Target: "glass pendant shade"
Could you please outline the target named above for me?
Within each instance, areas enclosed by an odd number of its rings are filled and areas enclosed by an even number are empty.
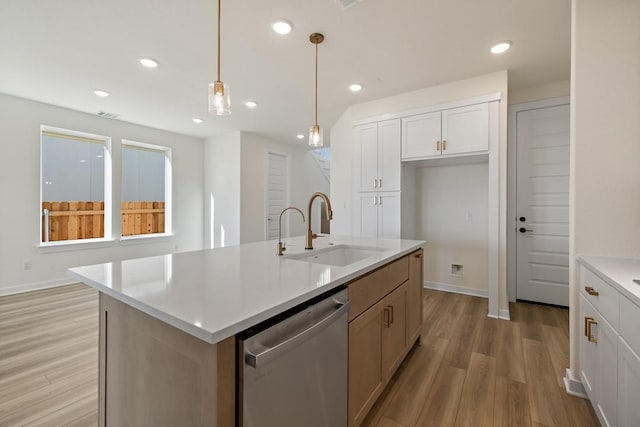
[[[209,108],[209,112],[218,115],[227,115],[231,114],[230,91],[229,87],[224,83],[220,81],[216,81],[216,82],[209,84],[208,98]]]
[[[314,147],[322,147],[323,145],[323,132],[322,128],[318,125],[317,124],[310,127],[309,138],[309,146]]]

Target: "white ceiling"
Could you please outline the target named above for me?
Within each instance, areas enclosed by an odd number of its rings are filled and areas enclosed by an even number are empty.
[[[319,46],[319,122],[327,131],[348,105],[508,68],[510,90],[570,78],[570,0],[366,0],[346,10],[335,0],[222,0],[222,80],[231,87],[233,115],[220,118],[207,113],[207,85],[216,78],[216,0],[55,0],[0,0],[0,92],[92,113],[103,111],[119,115],[122,120],[199,137],[240,129],[259,133],[279,141],[303,144],[295,139],[295,133],[306,133],[313,120],[314,47],[307,39],[311,32],[324,32],[326,41]],[[295,24],[289,36],[276,35],[270,28],[270,21],[283,16]],[[492,44],[505,39],[515,42],[510,52],[496,57],[487,51]],[[137,64],[138,57],[149,56],[160,61],[160,67],[152,71]],[[364,90],[356,95],[347,89],[350,82],[364,83]],[[91,91],[98,88],[111,92],[110,98],[97,98]],[[240,103],[250,98],[260,105],[251,111]],[[197,126],[190,119],[201,116],[206,122]]]

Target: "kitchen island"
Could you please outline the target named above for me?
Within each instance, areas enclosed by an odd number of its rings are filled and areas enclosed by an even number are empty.
[[[356,314],[375,319],[376,303],[409,279],[410,265],[414,266],[414,282],[422,285],[422,261],[419,257],[411,264],[408,255],[420,250],[424,242],[394,239],[382,240],[352,237],[327,236],[316,241],[315,251],[305,251],[303,237],[287,239],[287,257],[277,257],[275,242],[260,242],[222,248],[106,263],[69,269],[72,276],[100,291],[100,425],[208,425],[231,426],[236,424],[236,352],[235,335],[333,289],[351,283],[359,283],[348,294],[353,303],[349,319],[353,323]],[[366,248],[369,252],[361,259],[336,260],[321,254],[339,248]],[[410,338],[417,339],[416,334],[404,331],[404,346],[399,353],[403,358],[408,350]],[[370,407],[382,390],[379,384],[375,393],[368,397],[365,406]],[[393,361],[394,369],[400,364],[397,353]],[[382,383],[386,383],[389,374],[385,371]],[[403,290],[406,301],[411,290]]]

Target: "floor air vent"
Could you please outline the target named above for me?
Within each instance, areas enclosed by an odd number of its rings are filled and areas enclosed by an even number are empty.
[[[96,113],[98,116],[110,119],[115,119],[119,117],[118,115],[111,113],[100,111]]]

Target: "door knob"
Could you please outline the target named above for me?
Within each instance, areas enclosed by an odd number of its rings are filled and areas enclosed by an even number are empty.
[[[526,220],[526,218],[524,217],[519,217],[519,221],[521,222],[525,222]]]
[[[528,232],[532,232],[534,230],[523,228],[525,227],[521,227],[520,229],[519,227],[519,232],[522,233]]]

